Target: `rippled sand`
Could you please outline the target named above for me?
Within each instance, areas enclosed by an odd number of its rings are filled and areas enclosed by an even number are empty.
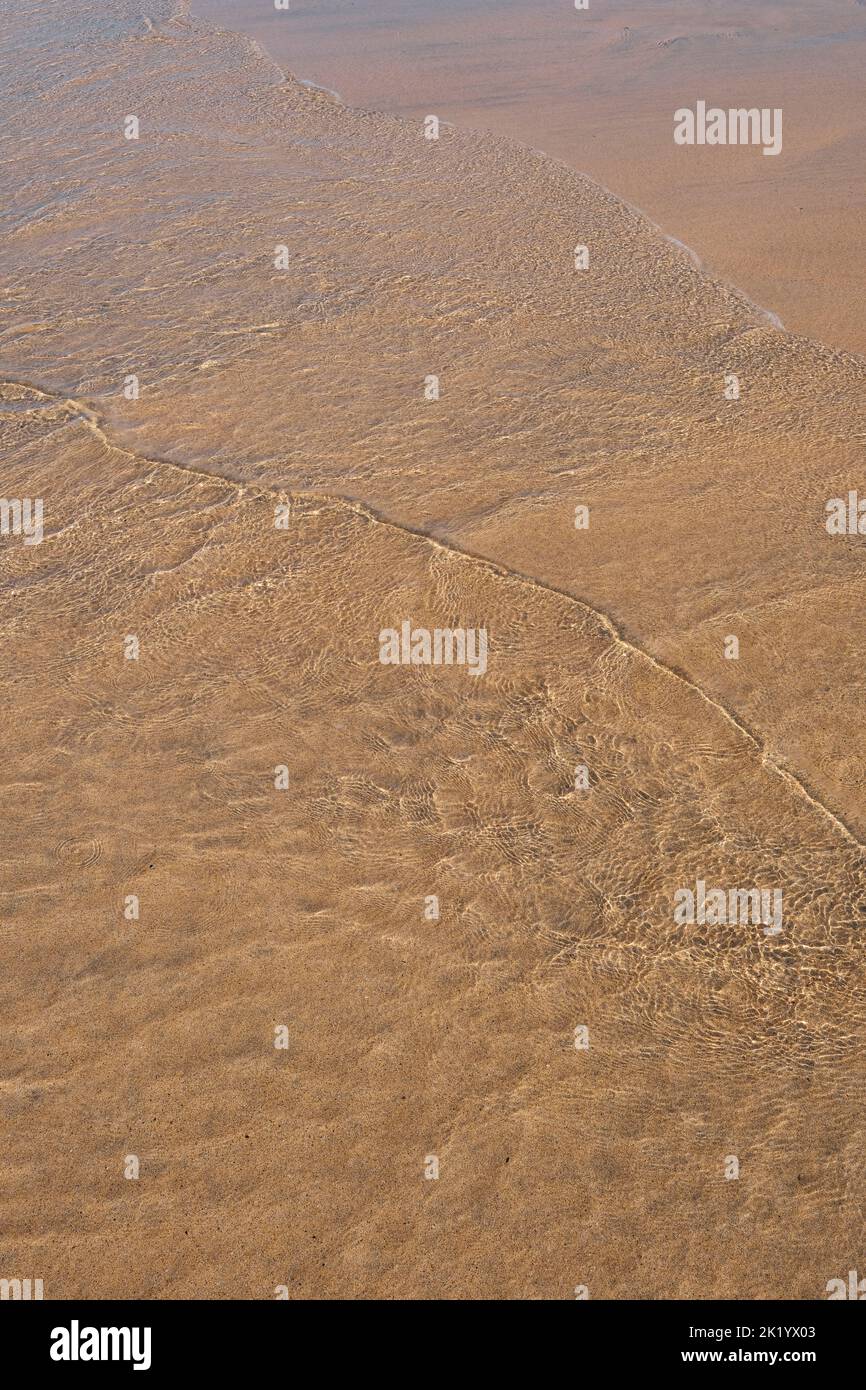
[[[711,280],[636,213],[568,169],[501,138],[451,129],[435,144],[401,118],[354,111],[283,76],[254,45],[169,10],[52,3],[23,5],[15,21],[20,53],[0,111],[16,152],[5,219],[0,452],[4,496],[45,498],[44,544],[2,543],[6,835],[3,856],[4,1275],[43,1277],[47,1297],[294,1297],[573,1298],[687,1297],[814,1298],[861,1259],[864,1103],[862,540],[826,534],[824,502],[862,484],[863,360],[777,331],[741,295]],[[408,617],[420,625],[486,627],[489,670],[381,666],[377,635]],[[785,930],[674,924],[674,893],[697,880],[783,889]],[[591,247],[591,270],[574,272],[575,242]],[[274,507],[291,498],[289,529],[274,527]],[[127,114],[140,115],[140,141],[122,139]],[[728,372],[741,376],[742,399],[724,400]],[[741,636],[740,661],[722,656],[729,633]],[[589,530],[574,530],[575,505],[590,506]],[[592,786],[575,791],[575,766],[586,764]],[[440,400],[423,396],[429,374],[440,375]]]

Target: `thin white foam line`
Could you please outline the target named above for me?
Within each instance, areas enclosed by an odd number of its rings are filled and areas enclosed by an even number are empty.
[[[349,109],[340,94],[335,90],[309,79],[301,77],[297,77],[298,82],[304,87],[325,93],[336,99],[342,105]]]
[[[715,279],[696,251],[678,238],[665,232],[653,222],[651,224],[660,232],[668,242],[687,253],[696,268],[703,273]],[[782,331],[786,331],[782,320],[774,311],[767,309],[753,300],[738,286],[730,285],[753,309],[766,317],[772,326]]]
[[[580,175],[638,215],[668,242],[686,253],[697,270],[709,278],[733,291],[754,310],[767,319],[770,325],[783,332],[787,331],[779,315],[756,302],[739,286],[731,282],[722,280],[709,269],[696,251],[686,243],[664,230],[643,208],[625,199],[622,195],[611,189],[583,170],[577,170]],[[556,160],[564,165],[564,161]],[[567,169],[573,166],[565,165]]]
[[[754,301],[741,287],[729,281],[722,280],[707,269],[697,252],[679,239],[668,233],[642,208],[632,203],[588,173],[540,148],[515,139],[514,143],[543,157],[578,175],[636,214],[666,240],[686,253],[700,272],[716,283],[724,286],[733,292],[777,330],[785,332],[784,324],[777,314]],[[271,55],[266,46],[241,30],[222,29],[248,42],[259,51],[265,60],[279,71],[283,82],[293,80],[307,88],[322,91],[332,96],[348,111],[356,110],[334,90],[301,77],[290,69],[286,69]],[[192,15],[192,0],[177,0],[179,14]],[[477,127],[464,127],[441,118],[439,123],[454,129],[480,129]],[[507,139],[486,128],[481,128],[482,133],[487,133],[494,138]],[[218,29],[222,27],[210,22],[209,27]],[[395,116],[394,112],[383,111],[383,114]]]

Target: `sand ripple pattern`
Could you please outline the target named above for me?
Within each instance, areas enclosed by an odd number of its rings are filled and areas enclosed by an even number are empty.
[[[449,1294],[568,1297],[578,1276],[608,1296],[629,1296],[633,1232],[654,1256],[644,1290],[657,1298],[704,1293],[815,1297],[859,1232],[866,1012],[860,931],[866,907],[864,854],[825,813],[766,765],[753,739],[683,680],[632,648],[580,603],[331,499],[296,495],[288,533],[273,528],[273,497],[113,452],[81,419],[51,444],[58,536],[35,551],[22,585],[20,551],[1,552],[0,582],[17,596],[16,661],[2,666],[8,739],[5,777],[19,799],[3,855],[11,912],[1,936],[9,1067],[27,1089],[3,1094],[10,1114],[27,1104],[27,1126],[12,1130],[10,1162],[28,1172],[37,1135],[44,1177],[37,1213],[28,1184],[12,1197],[10,1250],[25,1263],[38,1251],[55,1286],[70,1294],[232,1295],[240,1286],[270,1289],[279,1266],[297,1294],[383,1296]],[[430,625],[439,615],[490,631],[489,672],[381,666],[377,633],[407,615]],[[754,925],[680,927],[673,922],[673,893],[695,881],[783,886],[786,930],[772,939]],[[418,1163],[437,1151],[448,1179],[434,1219]],[[141,1153],[148,1175],[131,1198],[118,1170],[118,1151]],[[35,1048],[32,1030],[45,1011],[65,1045],[59,1056]],[[713,1229],[713,1273],[691,1243],[692,1226]],[[328,1213],[282,1240],[301,1202]],[[744,1179],[726,1185],[721,1168],[728,1152],[741,1155]],[[16,449],[18,468],[43,468],[45,449]],[[141,635],[140,661],[124,661],[122,635]],[[688,1227],[658,1222],[658,1211],[690,1211]],[[290,1053],[274,1052],[273,1027],[290,1027]],[[574,790],[575,764],[590,766],[591,790]],[[574,1049],[577,1026],[590,1028],[590,1051]],[[543,1246],[525,1236],[526,1221],[547,1231]],[[424,917],[427,895],[439,897],[439,921]],[[762,1233],[744,1256],[742,1224]],[[273,785],[279,764],[289,767],[289,791]],[[129,893],[141,903],[137,921],[123,915]],[[62,1234],[72,1223],[80,1234],[75,1254]],[[503,1275],[502,1238],[515,1253]]]

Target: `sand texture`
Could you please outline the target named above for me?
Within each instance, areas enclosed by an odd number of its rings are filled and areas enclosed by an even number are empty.
[[[5,733],[0,934],[3,1275],[43,1277],[46,1297],[323,1298],[571,1299],[581,1286],[594,1298],[819,1298],[863,1256],[866,1051],[863,537],[827,534],[825,502],[866,484],[863,466],[865,360],[840,346],[779,330],[747,295],[707,273],[634,209],[579,173],[501,134],[449,126],[431,143],[412,117],[347,107],[285,75],[256,44],[160,2],[0,5],[7,134],[0,313],[0,479],[3,497],[45,499],[44,541],[0,540],[0,683]],[[403,622],[488,632],[488,668],[382,665],[378,634]],[[782,890],[785,927],[675,922],[675,893],[697,882]],[[575,244],[590,247],[590,269],[574,270]],[[123,139],[128,114],[140,116],[140,139]]]
[[[579,13],[570,0],[294,0],[290,12],[276,13],[270,0],[197,0],[196,12],[224,25],[248,31],[290,70],[337,91],[351,105],[394,111],[418,121],[431,112],[452,123],[511,136],[587,173],[648,213],[670,233],[696,249],[711,271],[775,310],[791,330],[849,350],[866,352],[866,309],[862,254],[866,193],[866,116],[863,93],[866,64],[866,9],[860,0],[596,0]],[[763,158],[759,149],[679,148],[673,143],[673,112],[700,99],[723,108],[780,108],[784,116],[782,157]]]

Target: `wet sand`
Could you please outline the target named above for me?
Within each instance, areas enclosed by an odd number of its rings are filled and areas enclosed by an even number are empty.
[[[720,6],[712,0],[593,0],[587,12],[542,0],[450,0],[432,5],[423,0],[294,0],[290,12],[276,13],[268,0],[202,0],[193,8],[207,18],[254,35],[286,69],[337,90],[350,105],[392,111],[417,121],[432,112],[456,124],[499,133],[543,150],[613,189],[698,253],[713,274],[738,286],[775,312],[790,330],[851,351],[866,352],[866,298],[861,252],[866,211],[866,123],[862,90],[866,59],[866,9],[847,0],[739,0]],[[759,149],[678,147],[673,142],[673,112],[700,99],[723,108],[781,108],[784,114],[782,155],[766,159]]]
[[[16,65],[0,111],[16,151],[4,218],[0,459],[4,497],[45,498],[45,541],[0,548],[7,833],[2,861],[4,1276],[43,1277],[46,1297],[322,1298],[574,1298],[816,1298],[860,1260],[864,1057],[863,539],[827,534],[825,501],[862,485],[863,359],[777,329],[742,294],[709,276],[616,196],[508,138],[454,127],[432,143],[400,115],[353,110],[285,76],[258,47],[169,8],[77,3],[33,6],[15,18]],[[488,668],[382,665],[378,635],[408,618],[422,626],[486,629]],[[675,921],[676,893],[697,882],[782,890],[785,926]],[[589,271],[574,270],[577,237],[592,248]],[[126,114],[140,115],[140,140],[123,140]],[[739,401],[724,399],[729,373],[743,383]]]

